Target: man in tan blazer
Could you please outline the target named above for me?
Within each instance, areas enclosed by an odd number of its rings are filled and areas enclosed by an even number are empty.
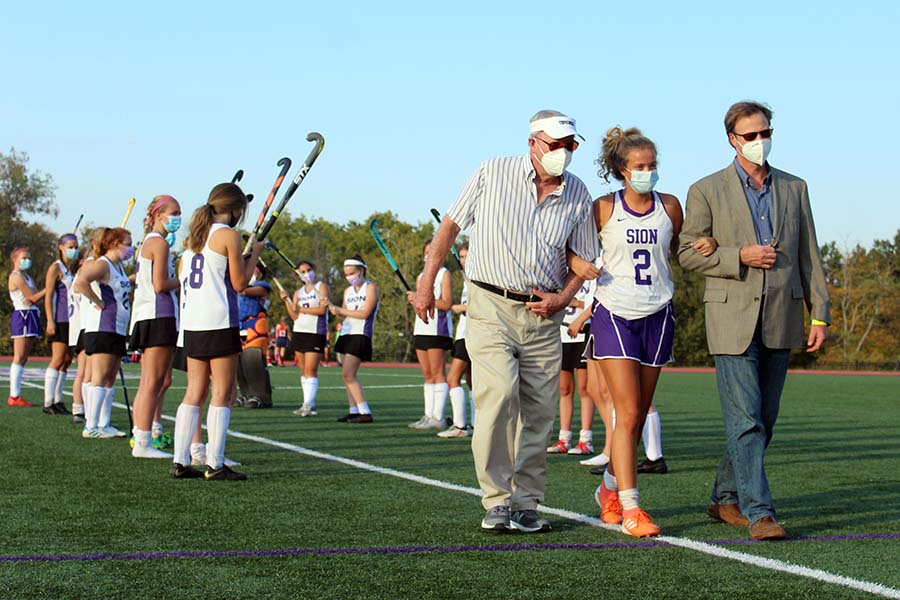
[[[756,102],[739,102],[730,107],[725,117],[725,130],[736,157],[731,165],[692,184],[687,196],[685,220],[680,239],[679,261],[684,268],[706,275],[704,299],[708,347],[715,359],[718,389],[727,439],[707,512],[712,518],[748,528],[753,539],[777,539],[785,537],[784,529],[778,524],[764,468],[764,453],[773,433],[791,350],[804,345],[804,304],[811,316],[811,328],[805,344],[808,352],[817,351],[826,339],[830,307],[828,293],[805,180],[771,167],[766,160],[772,144],[771,109]],[[693,247],[705,236],[713,237],[719,246],[711,256],[704,257]]]

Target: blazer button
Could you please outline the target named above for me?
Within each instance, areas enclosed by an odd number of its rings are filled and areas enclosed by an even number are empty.
[[[760,300],[760,298],[759,297],[755,297],[754,300],[755,302],[759,302]]]

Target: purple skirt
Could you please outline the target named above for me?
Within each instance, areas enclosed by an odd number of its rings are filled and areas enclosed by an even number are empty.
[[[14,340],[16,338],[33,337],[40,337],[42,332],[39,315],[39,310],[34,309],[30,310],[14,310],[10,320],[11,330],[11,336]]]

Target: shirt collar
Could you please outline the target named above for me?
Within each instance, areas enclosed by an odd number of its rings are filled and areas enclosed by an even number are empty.
[[[735,157],[734,164],[743,187],[752,187],[751,182],[751,178],[744,168],[741,166],[739,161]],[[770,186],[772,175],[772,168],[767,164],[768,172],[763,181],[763,188]]]

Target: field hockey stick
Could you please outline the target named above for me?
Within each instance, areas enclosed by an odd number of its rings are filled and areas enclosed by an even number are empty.
[[[276,165],[281,167],[279,174],[261,210],[255,227],[247,241],[243,252],[245,255],[249,253],[265,220],[267,214],[282,183],[290,168],[292,163],[291,159],[287,157],[282,157]]]
[[[259,265],[266,271],[268,272],[268,276],[272,279],[279,291],[287,293],[285,289],[278,278],[271,274],[272,272],[266,263],[260,258],[258,261]],[[264,273],[264,278],[266,277],[266,273]]]
[[[384,255],[393,271],[400,280],[407,291],[413,291],[402,274],[398,266],[377,230],[377,226],[381,223],[378,219],[373,219],[368,226],[371,234],[383,255]]]
[[[129,205],[124,218],[122,222],[121,228],[125,228],[129,219],[135,204],[136,200],[133,196],[129,201]]]
[[[123,390],[124,397],[125,401],[129,424],[129,432],[133,434],[134,427],[131,408],[128,395],[128,392],[122,367],[120,364],[119,369],[119,373]]]
[[[460,256],[455,246],[455,244],[451,244],[450,250],[453,256],[461,271],[464,270],[461,260]],[[432,207],[431,212],[435,219],[440,224],[442,220],[440,214],[438,210]]]
[[[81,214],[78,219],[76,223],[76,225],[74,229],[73,234],[77,236],[78,230],[81,222],[82,222],[84,214]]]
[[[274,251],[289,267],[291,272],[298,280],[302,282],[304,281],[292,262],[284,253],[280,251],[274,243],[267,239],[265,242],[265,249]],[[246,239],[249,239],[249,235],[245,234],[242,236]],[[262,259],[261,257],[257,260],[262,264]]]
[[[256,235],[256,240],[264,240],[272,227],[289,201],[296,190],[305,178],[315,161],[324,149],[324,137],[320,134],[316,132],[311,132],[306,136],[307,141],[315,142],[316,145],[307,157],[277,206],[269,216],[265,223]]]

